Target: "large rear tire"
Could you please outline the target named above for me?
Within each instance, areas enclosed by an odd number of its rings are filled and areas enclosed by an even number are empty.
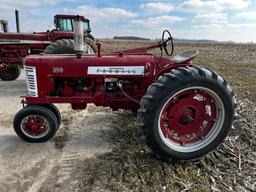
[[[61,39],[54,42],[48,46],[46,48],[43,53],[48,54],[74,54],[74,41],[71,39]],[[94,54],[96,50],[94,45],[94,41],[92,39],[88,38],[86,38],[86,41],[84,45],[84,54]]]
[[[96,53],[97,48],[96,50],[96,48],[95,41],[93,37],[94,36],[89,35],[91,36],[85,37],[85,42],[88,47],[89,47],[88,50],[90,47],[91,53],[88,54],[92,54]]]
[[[138,124],[144,134],[147,143],[150,148],[161,157],[165,159],[184,160],[189,160],[198,158],[202,156],[215,148],[221,143],[227,135],[232,125],[235,115],[235,100],[234,93],[226,80],[213,71],[207,69],[194,66],[181,67],[171,71],[170,73],[165,74],[149,87],[145,96],[141,99],[140,106],[138,113]]]
[[[6,67],[0,70],[0,76],[1,80],[6,81],[12,81],[17,79],[20,75],[21,71],[18,65],[16,64],[8,64]]]

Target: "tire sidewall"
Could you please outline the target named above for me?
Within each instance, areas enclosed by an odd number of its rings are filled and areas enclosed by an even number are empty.
[[[85,44],[88,44],[94,52],[95,53],[96,53],[96,49],[97,50],[95,46],[95,40],[92,38],[88,36],[89,37],[86,37],[85,41],[86,40]]]
[[[44,142],[48,140],[53,137],[56,132],[57,126],[57,120],[54,114],[48,109],[44,107],[40,107],[38,106],[34,107],[29,106],[24,108],[16,114],[15,118],[14,119],[14,129],[18,136],[19,136],[23,139],[29,142]],[[38,138],[33,138],[28,136],[22,131],[21,127],[21,123],[23,119],[31,115],[38,115],[44,118],[48,122],[49,128],[47,134],[42,137]]]
[[[1,71],[0,69],[0,79],[4,81],[9,81],[16,80],[20,75],[20,71],[21,73],[19,66],[14,64],[13,63],[12,70],[13,68],[12,73],[13,74],[6,76],[5,74],[2,69]]]
[[[163,95],[161,99],[159,99],[160,103],[156,106],[154,106],[155,110],[153,117],[154,117],[152,129],[153,136],[156,143],[155,143],[163,153],[173,157],[178,157],[178,159],[187,159],[196,158],[203,155],[207,153],[213,149],[221,143],[227,135],[231,127],[229,126],[232,124],[233,118],[232,113],[229,112],[229,109],[232,109],[232,97],[226,93],[225,89],[216,82],[218,81],[213,81],[206,78],[204,79],[198,79],[197,81],[193,81],[181,82],[184,84],[176,84],[176,89],[167,90],[163,91]],[[218,134],[208,145],[196,151],[187,153],[176,151],[168,147],[160,137],[159,128],[158,122],[160,113],[165,104],[169,99],[171,97],[180,91],[184,89],[191,87],[204,87],[211,90],[217,94],[221,100],[224,106],[224,112],[225,116],[224,120],[223,125]]]
[[[44,105],[39,105],[46,108],[50,110],[55,116],[57,120],[58,124],[58,129],[61,123],[61,114],[57,107],[55,105],[51,104],[46,104]]]
[[[73,54],[75,53],[74,48],[74,40],[72,39],[59,39],[57,40],[46,47],[43,53],[48,54]],[[93,42],[95,42],[92,39],[88,38],[86,38],[86,41],[84,43],[84,47],[85,49],[88,45],[94,53],[93,54],[96,52],[96,49]],[[89,50],[86,49],[84,50],[84,54],[88,54],[85,52]]]

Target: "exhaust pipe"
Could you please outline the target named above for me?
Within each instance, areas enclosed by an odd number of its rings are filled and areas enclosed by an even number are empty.
[[[15,11],[16,25],[17,33],[20,33],[20,29],[19,16],[19,12],[20,11],[16,10]]]
[[[3,32],[6,33],[8,32],[8,21],[6,20],[0,20],[1,27]]]
[[[81,20],[79,15],[77,15],[75,20],[74,21],[74,51],[77,57],[77,58],[81,58],[82,55],[84,51],[84,36],[83,25],[83,21]]]

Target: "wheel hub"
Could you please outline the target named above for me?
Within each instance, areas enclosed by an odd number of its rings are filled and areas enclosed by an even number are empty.
[[[36,116],[30,116],[25,119],[24,119],[22,123],[22,127],[26,134],[33,136],[40,136],[46,133],[46,132],[48,128],[48,124],[42,117]]]
[[[5,67],[1,69],[3,73],[7,76],[13,75],[12,74],[14,70],[14,67],[9,65],[6,65]]]
[[[194,132],[200,125],[203,122],[203,118],[199,117],[203,115],[204,107],[200,102],[192,98],[185,98],[185,99],[178,100],[180,101],[174,103],[172,107],[169,110],[169,111],[168,118],[169,116],[168,126],[177,133],[182,135],[186,134],[190,134]]]
[[[163,132],[166,137],[172,141],[176,143],[182,144],[190,144],[200,140],[205,137],[211,130],[214,124],[216,117],[216,105],[214,101],[210,95],[206,92],[199,89],[192,89],[190,90],[183,91],[169,99],[162,111],[160,124]]]
[[[180,117],[179,124],[180,124],[184,126],[185,126],[192,123],[194,120],[194,118],[192,116],[184,114],[181,118]]]

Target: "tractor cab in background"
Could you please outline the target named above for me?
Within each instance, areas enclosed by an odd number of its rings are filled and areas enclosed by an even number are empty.
[[[54,19],[55,29],[51,30],[46,30],[42,32],[20,32],[19,15],[19,11],[15,10],[16,25],[17,33],[8,31],[8,21],[4,20],[0,20],[0,79],[6,81],[10,81],[14,80],[18,78],[20,74],[20,67],[22,67],[22,59],[26,56],[32,54],[38,54],[42,53],[51,54],[63,54],[74,53],[74,43],[73,39],[74,33],[74,19],[77,18],[77,15],[69,15],[55,14]],[[89,54],[95,53],[96,48],[94,44],[95,39],[91,33],[91,30],[89,20],[83,16],[79,16],[82,23],[83,28],[84,48],[84,52]]]
[[[74,15],[62,15],[58,14],[54,16],[54,24],[56,28],[58,31],[69,32],[74,32],[74,19],[75,19],[78,17]],[[85,33],[91,33],[90,23],[89,19],[88,19],[83,16],[79,16],[81,21],[83,22],[83,28]]]

